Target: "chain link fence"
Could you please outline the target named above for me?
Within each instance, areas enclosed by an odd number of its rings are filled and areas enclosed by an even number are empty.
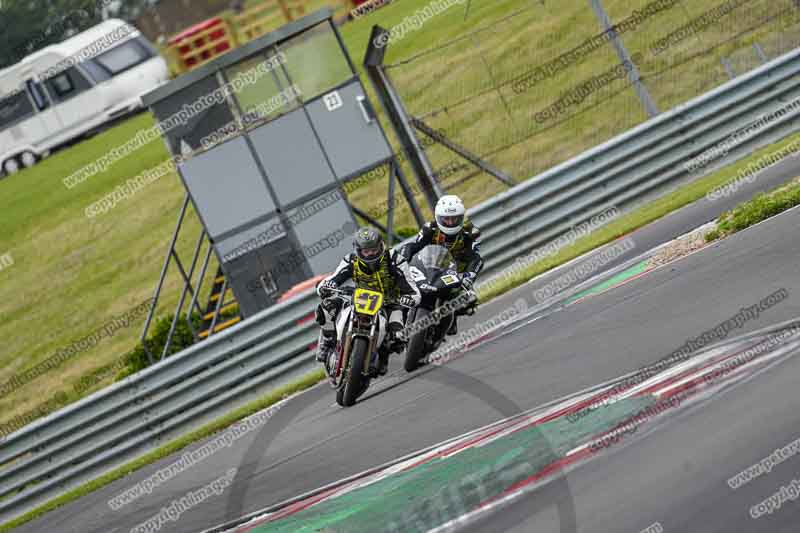
[[[392,57],[390,46],[386,61],[387,71],[411,115],[471,151],[520,182],[604,142],[650,118],[632,82],[636,73],[659,114],[702,94],[800,45],[800,10],[794,0],[729,0],[711,4],[681,0],[603,0],[601,5],[617,33],[618,43],[604,28],[592,6],[584,0],[564,0],[560,2],[473,0],[457,15],[464,19],[455,35],[453,23],[430,21],[438,37],[427,50],[408,57]],[[426,149],[444,191],[462,196],[471,206],[509,187],[480,171],[444,146],[434,143]],[[628,56],[620,53],[620,42]]]

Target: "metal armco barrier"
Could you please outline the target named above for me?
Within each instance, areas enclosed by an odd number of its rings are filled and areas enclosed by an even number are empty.
[[[314,321],[300,322],[313,310],[316,300],[312,289],[295,298],[277,305],[143,371],[17,431],[0,442],[0,522],[7,521],[71,488],[158,446],[170,438],[226,412],[260,388],[280,384],[300,366],[312,364],[313,355],[307,349],[317,339]],[[659,187],[687,177],[683,163],[767,113],[800,96],[800,50],[797,50],[645,123],[495,197],[469,212],[471,218],[483,229],[483,252],[487,260],[486,272],[496,272],[518,256],[557,237],[574,225],[610,207],[628,204]],[[742,146],[730,150],[727,160],[738,158],[760,144],[767,144],[796,130],[795,112],[775,120]]]
[[[314,294],[311,290],[293,299],[275,306],[164,361],[27,426],[0,441],[0,522],[4,522],[72,487],[163,444],[175,435],[223,414],[252,391],[269,383],[279,384],[295,368],[312,363],[313,356],[307,349],[318,338],[314,321],[299,323],[313,308]]]

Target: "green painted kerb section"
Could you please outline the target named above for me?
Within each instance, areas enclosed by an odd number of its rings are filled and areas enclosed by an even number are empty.
[[[372,484],[323,502],[284,519],[261,525],[251,531],[260,533],[267,532],[275,533],[320,532],[330,533],[423,532],[436,527],[473,509],[481,502],[504,491],[508,487],[531,476],[593,435],[610,428],[655,402],[651,397],[622,400],[594,411],[573,424],[563,418],[504,437],[484,446],[468,449],[449,458],[437,459],[406,472],[395,474]]]
[[[636,265],[619,273],[605,281],[568,298],[564,303],[567,304],[589,295],[598,293],[604,291],[610,287],[622,282],[629,278],[636,276],[647,270],[648,260],[644,260]]]

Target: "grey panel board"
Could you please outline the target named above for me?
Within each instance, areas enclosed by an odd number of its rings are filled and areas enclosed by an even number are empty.
[[[235,117],[226,100],[215,99],[210,106],[201,99],[214,94],[220,87],[217,79],[212,76],[199,81],[179,94],[154,104],[151,110],[157,119],[165,129],[170,128],[163,135],[173,156],[182,153],[181,141],[185,141],[193,150],[201,149],[201,140],[233,122]],[[183,123],[172,124],[168,119],[178,113],[182,113],[178,117]]]
[[[239,256],[275,241],[287,234],[284,226],[276,216],[254,226],[215,243],[216,248],[223,262],[229,262]],[[226,257],[229,253],[232,257]]]
[[[343,256],[352,250],[352,237],[357,227],[345,200],[339,200],[324,209],[297,223],[294,227],[295,233],[302,246],[302,253],[315,275],[328,273],[334,270]]]
[[[275,206],[244,138],[240,137],[229,141],[188,160],[180,165],[185,182],[212,238],[231,230],[264,215],[275,211]]]
[[[248,133],[256,152],[263,165],[270,183],[282,205],[288,204],[300,198],[309,192],[336,182],[335,178],[315,137],[303,109],[297,109]]]
[[[307,108],[313,124],[338,178],[342,179],[392,156],[392,151],[382,132],[377,117],[368,124],[361,106],[358,101],[358,97],[366,97],[361,82],[355,79],[352,83],[325,95],[321,98],[308,104]]]
[[[237,255],[222,265],[238,300],[245,303],[242,308],[245,318],[270,306],[284,293],[297,284],[314,276],[302,253],[297,253],[301,248],[291,236],[285,232],[276,236],[274,224],[277,218],[259,226],[265,238],[251,232],[247,235],[249,242],[242,250],[242,255]],[[238,236],[226,240],[222,248],[230,251],[229,241],[235,238],[237,243],[242,239]],[[270,290],[265,291],[265,284]]]
[[[275,300],[262,290],[256,291],[249,290],[248,283],[258,278],[262,269],[258,253],[254,251],[225,264],[224,270],[239,306],[242,315],[246,318],[255,314],[273,304]]]
[[[258,252],[262,268],[259,277],[265,275],[267,281],[275,284],[278,288],[281,295],[295,285],[313,277],[313,273],[303,256],[295,252],[300,248],[295,240],[286,237],[261,248]]]

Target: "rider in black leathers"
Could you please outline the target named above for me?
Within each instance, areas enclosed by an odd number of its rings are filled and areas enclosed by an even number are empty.
[[[358,229],[354,239],[354,251],[344,257],[333,274],[320,281],[317,287],[317,293],[323,300],[317,310],[317,321],[321,328],[320,340],[317,355],[317,361],[324,362],[336,346],[336,317],[341,309],[341,301],[334,299],[325,299],[331,289],[336,289],[349,280],[357,287],[381,292],[387,300],[394,300],[403,305],[414,307],[420,303],[421,297],[419,290],[410,274],[407,261],[402,255],[386,249],[383,239],[376,229],[369,227]],[[387,338],[384,346],[379,349],[379,361],[378,374],[383,375],[387,372],[389,352],[403,352],[406,343],[400,334],[404,326],[405,315],[401,308],[392,308],[390,303],[386,309],[390,310],[387,328]]]
[[[471,291],[478,274],[483,267],[484,262],[480,254],[480,230],[467,219],[463,202],[456,195],[448,195],[440,197],[435,209],[435,220],[427,223],[420,230],[415,241],[410,243],[403,248],[402,252],[406,260],[410,261],[412,257],[426,246],[433,244],[441,245],[448,248],[456,261],[458,271],[461,277],[463,288]],[[472,312],[477,299],[473,297],[473,303],[465,309],[456,312],[456,316]],[[453,335],[457,333],[457,324],[455,319],[447,334]]]

